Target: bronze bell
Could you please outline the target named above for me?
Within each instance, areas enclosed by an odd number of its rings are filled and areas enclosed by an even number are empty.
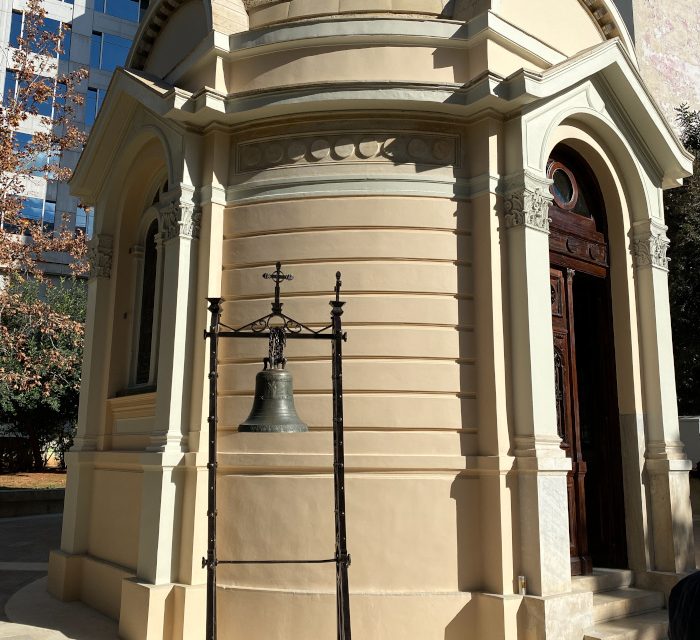
[[[298,416],[294,405],[291,373],[283,369],[266,369],[258,372],[256,376],[255,395],[253,405],[249,416],[239,427],[240,432],[308,432],[308,427]]]
[[[239,432],[308,432],[308,426],[302,422],[296,412],[293,397],[292,374],[284,369],[286,361],[283,355],[283,350],[286,340],[282,331],[272,329],[270,336],[270,357],[264,360],[265,368],[257,373],[256,380],[254,402],[249,416],[239,427]]]

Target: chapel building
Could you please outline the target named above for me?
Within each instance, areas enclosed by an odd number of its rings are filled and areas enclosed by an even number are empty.
[[[614,2],[594,0],[154,0],[143,18],[124,69],[116,71],[71,185],[74,195],[95,207],[86,350],[76,443],[70,455],[62,543],[50,560],[49,591],[64,600],[80,600],[116,619],[126,640],[204,639],[208,410],[207,298],[223,297],[223,323],[239,327],[269,312],[271,284],[261,277],[278,259],[295,278],[282,286],[286,313],[315,327],[326,321],[334,273],[342,271],[348,339],[344,349],[347,508],[352,630],[359,640],[590,640],[630,629],[664,639],[667,593],[695,564],[687,462],[679,436],[669,309],[663,193],[690,174],[693,164],[641,79],[633,44]],[[308,433],[240,433],[266,346],[251,340],[222,344],[219,356],[218,554],[228,558],[309,558],[333,552],[331,365],[326,345],[291,340],[287,351],[298,413],[310,428]],[[219,637],[234,640],[319,640],[335,637],[335,576],[331,566],[221,566],[218,571]]]

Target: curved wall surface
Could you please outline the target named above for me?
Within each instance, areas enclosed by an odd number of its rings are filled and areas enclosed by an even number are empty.
[[[472,235],[467,205],[454,195],[464,183],[463,133],[456,125],[429,118],[357,118],[336,120],[321,117],[283,126],[248,128],[233,137],[229,200],[236,203],[225,212],[222,293],[225,300],[223,321],[234,327],[269,311],[270,281],[261,277],[277,259],[295,279],[282,285],[286,313],[317,328],[328,322],[335,270],[342,271],[348,341],[344,351],[345,423],[347,431],[347,508],[352,564],[353,622],[359,637],[443,637],[446,626],[466,624],[470,587],[479,584],[479,560],[467,550],[478,546],[478,529],[465,515],[477,505],[476,482],[465,475],[465,455],[475,452],[476,367],[473,340]],[[310,434],[250,434],[234,432],[252,406],[251,385],[266,347],[254,341],[230,341],[221,348],[221,485],[221,557],[273,557],[282,549],[291,557],[333,557],[330,345],[291,340],[287,350],[298,412],[311,428]],[[282,625],[289,625],[289,637],[330,637],[335,623],[333,566],[221,568],[224,628],[235,630],[232,637],[261,638],[282,637]],[[255,633],[243,613],[249,607],[271,614],[259,616]]]

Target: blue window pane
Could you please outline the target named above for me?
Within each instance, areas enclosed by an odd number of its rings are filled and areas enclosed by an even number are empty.
[[[52,113],[53,101],[51,98],[46,101],[41,103],[34,103],[37,109],[37,112],[40,116],[51,117]]]
[[[92,212],[80,207],[79,206],[76,211],[75,226],[75,232],[81,231],[88,239],[92,236],[93,226],[93,217]]]
[[[8,104],[11,97],[15,95],[16,90],[16,86],[17,76],[16,72],[11,70],[6,70],[5,81],[3,96],[3,103]]]
[[[87,93],[85,100],[85,125],[90,126],[94,123],[98,107],[98,90],[94,88],[89,87]]]
[[[22,204],[21,217],[31,220],[41,220],[43,205],[44,203],[42,198],[26,198]]]
[[[52,113],[53,101],[52,97],[42,103],[34,101],[33,96],[28,96],[27,99],[26,106],[28,111],[33,111],[35,108],[37,113],[42,116],[51,117]],[[40,81],[50,86],[53,94],[53,80],[45,78]],[[36,82],[39,82],[38,78]]]
[[[139,18],[139,0],[105,0],[104,7],[104,12],[110,15],[120,18],[137,22]]]
[[[107,71],[113,71],[118,66],[123,66],[127,55],[131,45],[131,41],[111,34],[102,33],[102,55],[100,68]]]
[[[59,21],[49,18],[45,18],[42,30],[49,33],[56,35],[59,33],[60,25]],[[56,46],[52,42],[47,45],[44,45],[46,53],[50,55],[56,55]],[[36,50],[43,44],[38,37],[36,42],[32,44],[32,50]]]
[[[22,133],[15,133],[15,139],[17,147],[20,151],[27,150],[29,151],[29,157],[26,158],[24,164],[24,169],[31,170],[31,174],[37,176],[43,175],[43,169],[48,161],[48,157],[46,153],[33,151],[26,148],[32,143],[32,137],[30,134]]]
[[[32,137],[31,135],[26,133],[16,132],[15,134],[15,138],[17,145],[20,150],[24,149],[27,145],[31,143]]]
[[[97,68],[100,68],[102,45],[102,33],[94,31],[92,33],[91,45],[90,66]]]
[[[56,203],[51,201],[47,201],[44,203],[43,222],[44,228],[47,230],[53,230],[55,225],[55,211]]]
[[[71,24],[64,24],[63,39],[61,45],[61,52],[59,55],[60,60],[70,60],[71,38]]]
[[[12,13],[11,26],[10,38],[9,42],[10,46],[14,47],[18,47],[17,39],[21,36],[22,26],[22,13],[13,11]]]
[[[55,89],[54,105],[58,108],[65,108],[65,100],[67,92],[67,86],[63,83],[58,82]]]

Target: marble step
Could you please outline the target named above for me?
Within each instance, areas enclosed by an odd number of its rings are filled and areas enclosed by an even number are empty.
[[[579,593],[591,592],[596,593],[629,587],[632,583],[633,575],[631,570],[594,568],[593,574],[584,576],[576,576],[572,578],[572,590]]]
[[[657,610],[638,615],[596,624],[594,628],[585,631],[583,640],[668,640],[668,618],[666,610]]]
[[[665,603],[663,593],[628,587],[593,594],[593,615],[594,623],[603,622],[639,614],[657,609],[662,609]]]

